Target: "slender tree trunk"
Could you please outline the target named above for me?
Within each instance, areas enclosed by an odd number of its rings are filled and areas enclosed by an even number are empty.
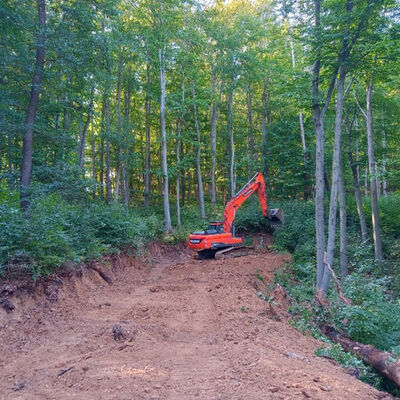
[[[340,153],[339,168],[339,183],[338,192],[339,202],[340,224],[340,266],[341,276],[342,282],[348,274],[347,244],[347,217],[345,195],[344,178],[343,173],[342,152]]]
[[[318,291],[321,286],[325,267],[324,263],[325,243],[324,206],[324,113],[320,106],[319,101],[320,94],[319,91],[319,79],[321,63],[321,45],[319,42],[316,51],[316,56],[313,67],[312,80],[312,103],[314,124],[316,139],[316,184],[315,207],[316,239],[317,282],[317,296]],[[316,29],[320,29],[320,14],[321,0],[314,0],[314,25]]]
[[[145,111],[145,132],[146,136],[145,155],[145,178],[144,201],[144,207],[148,209],[150,202],[151,172],[150,155],[150,95],[150,62],[147,56],[146,69],[146,88]]]
[[[178,227],[181,227],[181,217],[180,194],[180,182],[181,178],[180,165],[180,161],[181,133],[184,115],[185,103],[185,74],[183,64],[182,67],[182,84],[181,89],[182,93],[181,102],[181,108],[178,121],[177,127],[176,150],[177,175],[176,178],[176,199],[177,219],[177,223]]]
[[[256,153],[255,146],[254,133],[253,124],[252,101],[252,88],[249,86],[247,89],[247,107],[248,129],[248,143],[247,141],[248,149],[248,162],[249,160],[248,168],[248,172],[249,178],[254,172],[257,167],[258,163],[257,151]]]
[[[93,121],[92,119],[91,128],[91,148],[92,168],[92,177],[94,185],[93,192],[93,198],[97,197],[96,196],[97,177],[96,158],[95,138],[94,133],[94,126]]]
[[[306,170],[307,168],[307,150],[305,138],[305,131],[304,126],[302,109],[300,107],[299,112],[299,122],[301,138],[302,146],[302,151],[304,168],[303,172],[304,188],[304,200],[308,200],[310,193],[308,185],[308,179]],[[294,46],[293,39],[289,31],[289,39],[291,51],[292,67],[295,72],[296,64]],[[300,101],[299,96],[297,96],[299,105],[300,105]]]
[[[164,181],[162,176],[158,176],[157,180],[158,186],[158,195],[159,197],[163,196],[163,183]],[[160,165],[160,169],[162,169],[162,140],[160,140],[160,143],[158,151],[159,155]]]
[[[90,100],[86,122],[82,132],[79,149],[79,165],[80,169],[83,169],[84,160],[84,156],[86,139],[87,134],[91,119],[93,110],[94,94],[94,84],[93,84],[91,89]]]
[[[67,95],[66,94],[64,98],[63,109],[63,124],[61,136],[61,158],[62,162],[61,165],[61,169],[65,168],[64,167],[65,161],[66,145],[66,141],[67,133],[68,135],[70,129],[71,121],[70,105],[71,105]],[[67,78],[67,86],[69,86],[70,82],[69,83],[69,78]]]
[[[353,158],[351,136],[351,125],[349,121],[348,115],[347,114],[345,121],[346,128],[347,132],[348,156],[350,166],[352,171],[354,191],[357,208],[358,213],[360,221],[360,225],[362,241],[365,242],[368,240],[368,234],[365,216],[362,206],[362,202],[358,171]]]
[[[212,90],[212,99],[213,97],[211,112],[211,201],[213,205],[216,205],[217,200],[216,189],[215,177],[216,167],[216,156],[217,134],[216,130],[218,113],[218,105],[216,97],[215,99],[216,93],[216,73],[214,68],[212,74],[211,88]]]
[[[382,186],[383,196],[386,197],[387,197],[387,189],[386,174],[387,154],[386,156],[387,144],[386,135],[385,131],[383,131],[382,142],[382,146],[384,151],[382,163],[382,175],[383,173],[382,180]]]
[[[169,201],[169,193],[168,176],[167,153],[166,123],[165,120],[165,109],[166,87],[165,76],[164,55],[162,49],[159,47],[158,51],[160,67],[160,85],[161,89],[160,102],[160,122],[161,128],[162,150],[162,167],[164,182],[164,204],[165,224],[165,228],[166,232],[172,232],[172,227],[170,214]]]
[[[315,206],[316,232],[317,269],[317,287],[321,287],[324,270],[325,235],[324,214],[324,122],[319,115],[316,115],[314,119],[314,124],[316,135],[316,183]]]
[[[100,171],[100,196],[103,200],[104,196],[104,148],[105,126],[105,99],[103,98],[102,106],[101,125],[100,146],[100,159],[99,163]]]
[[[234,137],[233,132],[233,90],[229,90],[228,97],[228,122],[228,132],[230,143],[230,191],[231,197],[234,197],[236,192],[234,171],[235,157]]]
[[[201,169],[201,142],[200,131],[197,114],[196,94],[195,87],[195,82],[193,79],[192,86],[193,109],[194,115],[194,120],[197,139],[196,148],[196,167],[198,186],[198,193],[201,218],[205,220],[205,207],[204,200],[203,187]]]
[[[118,202],[119,198],[120,187],[121,175],[122,170],[121,165],[119,165],[116,170],[115,186],[114,199],[116,203]]]
[[[45,0],[37,0],[38,20],[38,34],[35,65],[32,85],[25,123],[26,130],[23,142],[23,155],[21,173],[21,181],[20,204],[22,210],[27,210],[29,206],[28,192],[31,184],[33,145],[34,124],[38,107],[44,64],[46,39],[45,35],[46,23],[46,17]]]
[[[373,89],[372,82],[369,82],[366,92],[366,105],[367,103],[366,118],[367,131],[368,149],[369,170],[370,178],[371,198],[372,220],[375,255],[375,259],[382,262],[383,258],[379,218],[377,185],[376,176],[376,168],[374,144],[373,118],[372,101],[372,91]]]
[[[269,180],[268,178],[267,153],[267,81],[265,78],[264,83],[262,97],[262,114],[261,121],[262,143],[262,171],[265,179],[268,184]]]
[[[106,139],[105,137],[106,152],[105,157],[106,155],[106,203],[109,204],[111,197],[111,157],[110,153],[111,149],[110,150],[111,145],[110,118],[110,111],[108,95],[108,90],[106,90],[105,101],[105,121]]]
[[[57,106],[55,118],[55,130],[56,136],[61,138],[62,137],[62,133],[60,131],[60,120],[61,120],[60,116],[60,112],[63,106],[62,105],[61,95],[59,92],[57,95]],[[56,149],[53,154],[53,165],[55,166],[57,163],[57,149]],[[58,78],[60,82],[62,79],[63,74],[61,68],[60,68],[58,72]]]
[[[121,97],[122,75],[122,71],[123,63],[121,51],[120,50],[119,58],[117,80],[116,108],[117,130],[117,153],[116,170],[117,172],[115,190],[115,201],[118,202],[119,198],[120,187],[121,169],[121,159],[122,155],[121,144],[122,119],[121,112]]]
[[[123,191],[123,201],[126,206],[128,206],[130,201],[130,193],[128,169],[127,163],[130,158],[129,153],[129,149],[130,137],[129,139],[130,131],[130,113],[131,91],[130,82],[127,89],[124,93],[124,151],[122,169]]]
[[[378,195],[376,175],[376,166],[374,144],[373,116],[372,103],[372,91],[373,89],[372,80],[370,80],[367,85],[366,92],[366,103],[367,107],[365,111],[360,105],[356,99],[357,104],[366,121],[368,148],[368,171],[366,168],[366,176],[369,171],[370,179],[371,207],[372,215],[372,224],[375,255],[375,259],[382,262],[383,258],[380,227],[379,220],[378,199]],[[365,183],[366,189],[368,182],[366,178]]]

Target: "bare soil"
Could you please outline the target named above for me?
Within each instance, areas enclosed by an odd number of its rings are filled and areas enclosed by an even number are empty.
[[[313,355],[321,343],[296,331],[288,324],[286,316],[287,299],[280,287],[274,291],[275,304],[272,308],[257,296],[273,280],[273,271],[287,261],[290,257],[265,251],[239,258],[220,260],[197,260],[183,247],[152,245],[141,259],[125,255],[109,260],[108,265],[96,265],[113,280],[110,285],[94,269],[85,269],[82,276],[56,277],[36,287],[33,295],[21,294],[8,287],[3,293],[15,306],[15,310],[0,309],[0,399],[119,399],[160,399],[182,400],[197,399],[243,400],[274,399],[381,399],[390,397],[359,381],[333,362]]]

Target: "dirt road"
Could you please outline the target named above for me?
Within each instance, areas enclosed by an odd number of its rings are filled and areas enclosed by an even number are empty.
[[[256,275],[262,276],[266,284],[271,281],[274,269],[287,260],[287,256],[267,253],[226,260],[197,261],[178,249],[153,248],[151,260],[140,260],[125,256],[116,260],[107,272],[114,281],[110,286],[93,270],[85,271],[82,277],[56,279],[34,298],[13,299],[17,308],[9,314],[0,309],[0,399],[119,399],[160,399],[182,400],[197,399],[243,400],[270,399],[382,399],[384,395],[349,375],[340,367],[328,360],[316,357],[313,353],[320,343],[299,333],[268,310],[268,304],[256,295],[262,284]]]

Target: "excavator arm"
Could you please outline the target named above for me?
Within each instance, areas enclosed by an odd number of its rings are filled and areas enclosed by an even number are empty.
[[[225,208],[224,215],[223,228],[224,232],[231,232],[234,222],[236,213],[239,207],[255,192],[257,192],[260,204],[261,210],[265,218],[268,218],[273,221],[283,222],[283,212],[279,209],[268,209],[268,201],[265,181],[263,175],[258,171],[249,182],[245,184],[241,190],[228,202]]]

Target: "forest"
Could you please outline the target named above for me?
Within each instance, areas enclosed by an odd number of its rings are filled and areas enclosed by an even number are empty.
[[[292,253],[292,262],[276,273],[275,281],[286,288],[292,299],[291,324],[301,331],[321,338],[321,321],[328,322],[352,339],[400,355],[400,4],[398,0],[202,0],[2,0],[0,12],[0,280],[29,275],[35,280],[56,272],[67,263],[79,264],[128,249],[141,254],[151,240],[174,244],[186,241],[188,233],[222,217],[224,205],[258,170],[264,174],[270,203],[285,211],[285,225],[273,230],[263,218],[255,199],[242,207],[237,216],[237,229],[243,233],[272,229],[275,250]],[[321,352],[344,365],[359,368],[362,380],[396,393],[394,386],[357,358],[349,355],[338,345]],[[338,294],[335,281],[344,293]]]

